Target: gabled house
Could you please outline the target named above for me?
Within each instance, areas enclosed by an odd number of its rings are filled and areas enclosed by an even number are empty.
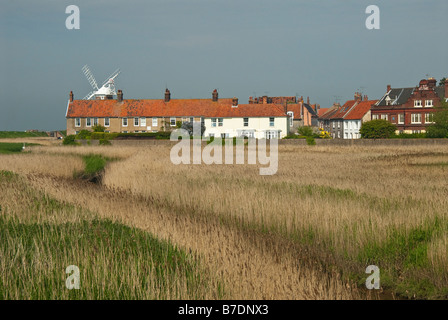
[[[306,104],[303,99],[303,97],[297,98],[295,96],[287,97],[272,97],[265,96],[257,98],[249,97],[249,104],[256,104],[260,105],[267,104],[280,104],[284,106],[286,110],[288,117],[288,127],[289,133],[297,133],[298,128],[304,126],[311,126],[318,127],[318,110],[320,109],[320,105],[316,104],[312,105],[311,104],[308,96]]]
[[[372,120],[377,119],[384,119],[396,125],[398,133],[421,133],[426,131],[426,127],[433,123],[432,119],[435,106],[439,105],[440,101],[444,100],[448,100],[448,81],[445,81],[444,86],[437,86],[434,78],[420,80],[419,86],[412,88],[392,88],[389,84],[385,94],[372,108]]]
[[[324,113],[319,116],[319,121],[320,127],[329,132],[334,139],[359,139],[361,136],[359,131],[363,122],[370,121],[371,117],[370,112],[371,106],[378,101],[376,100],[368,100],[367,96],[362,97],[361,93],[356,93],[353,100],[346,101],[342,107],[339,103],[335,104]]]
[[[117,99],[99,100],[75,100],[71,91],[66,113],[67,127],[67,134],[75,134],[84,129],[91,130],[94,125],[99,124],[105,127],[107,132],[135,133],[165,131],[170,131],[176,128],[179,122],[191,121],[204,123],[206,129],[204,137],[238,137],[245,136],[257,138],[281,138],[287,135],[288,131],[287,122],[288,121],[284,106],[280,104],[265,104],[261,105],[249,104],[239,104],[237,98],[225,99],[218,99],[218,93],[215,89],[212,94],[212,99],[171,99],[171,92],[166,88],[165,99],[123,99],[123,92],[118,90]]]

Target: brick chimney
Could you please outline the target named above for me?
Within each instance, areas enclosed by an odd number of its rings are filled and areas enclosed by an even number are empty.
[[[117,91],[117,100],[118,102],[122,102],[123,100],[123,93],[121,89]]]
[[[358,92],[356,92],[354,96],[354,100],[359,101],[357,102],[362,101],[362,95]]]
[[[73,92],[71,91],[70,90],[69,98],[70,102],[73,102],[74,98]]]
[[[232,103],[232,107],[237,107],[238,105],[238,98],[234,97],[233,96]]]
[[[437,83],[436,79],[432,78],[429,78],[428,81],[428,87],[433,88],[437,85]]]
[[[166,88],[165,93],[165,100],[163,101],[168,102],[170,101],[170,92],[168,88]]]
[[[268,97],[267,96],[263,96],[262,98],[263,104],[267,104],[268,102]]]
[[[448,77],[445,81],[444,85],[445,89],[445,98],[448,98]]]
[[[310,100],[308,95],[307,100],[307,104],[309,105],[310,104]]]
[[[366,95],[365,94],[363,100],[366,101],[368,101],[368,96]]]
[[[217,89],[214,89],[214,90],[212,94],[212,101],[217,102],[218,100],[218,94]]]
[[[253,104],[254,103],[252,95],[251,97],[250,95],[248,103],[251,104]]]
[[[389,83],[387,86],[387,92],[390,92],[391,90],[391,86]]]

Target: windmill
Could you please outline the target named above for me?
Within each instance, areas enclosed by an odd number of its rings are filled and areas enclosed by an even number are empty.
[[[89,67],[86,64],[82,69],[83,72],[93,89],[91,92],[84,97],[84,100],[89,100],[93,98],[102,100],[107,99],[113,99],[113,96],[116,96],[116,92],[114,84],[114,79],[121,73],[120,69],[115,70],[110,76],[106,78],[101,87],[99,87]]]

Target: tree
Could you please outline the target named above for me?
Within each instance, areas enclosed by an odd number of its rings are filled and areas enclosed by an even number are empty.
[[[193,122],[184,122],[183,124],[182,122],[181,128],[188,131],[191,137],[193,134]],[[205,125],[201,122],[201,135],[202,137],[206,129]]]
[[[394,134],[397,129],[395,125],[386,120],[381,119],[377,119],[363,123],[360,130],[361,136],[364,139],[385,139],[389,138]]]
[[[92,128],[94,133],[95,132],[105,132],[105,129],[107,129],[103,126],[98,124],[96,126],[95,124]]]
[[[433,121],[434,123],[427,128],[427,138],[448,138],[448,102],[442,100],[439,106],[434,107],[435,111],[433,115]]]
[[[443,86],[445,84],[446,78],[445,77],[443,78],[439,81],[439,86]]]
[[[299,135],[307,137],[309,136],[313,136],[314,132],[313,133],[313,128],[309,126],[302,126],[298,128],[298,131]]]

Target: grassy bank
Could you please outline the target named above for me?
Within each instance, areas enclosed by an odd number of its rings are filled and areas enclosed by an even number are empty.
[[[47,133],[45,132],[33,132],[13,131],[0,131],[0,139],[5,138],[21,138],[40,137],[48,137]]]

